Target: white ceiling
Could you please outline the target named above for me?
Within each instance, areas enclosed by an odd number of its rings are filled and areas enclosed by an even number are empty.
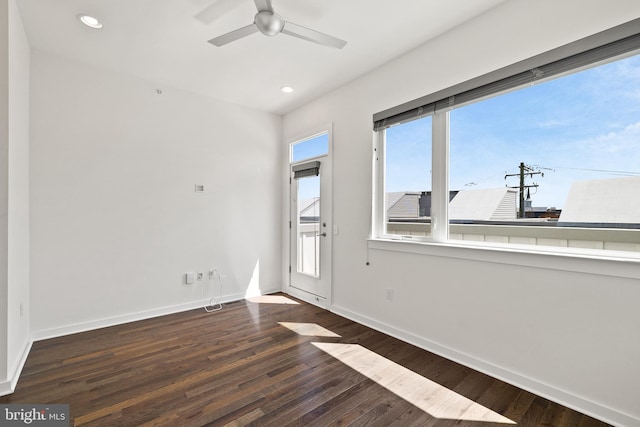
[[[152,81],[162,87],[173,87],[273,113],[284,114],[412,49],[495,6],[505,0],[323,0],[273,0],[273,9],[286,20],[341,38],[349,42],[343,50],[328,48],[282,34],[270,37],[257,33],[222,47],[212,46],[207,40],[253,22],[257,7],[251,0],[17,0],[26,32],[32,48]],[[96,30],[83,26],[76,17],[80,12],[92,15],[104,22],[104,29]],[[281,85],[291,85],[297,90],[291,94],[280,93]]]

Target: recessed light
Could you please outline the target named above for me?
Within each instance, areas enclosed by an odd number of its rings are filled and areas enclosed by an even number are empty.
[[[294,92],[294,88],[290,86],[283,86],[279,89],[284,93],[290,93]]]
[[[78,14],[78,18],[82,23],[91,28],[98,29],[102,28],[104,26],[103,25],[99,20],[94,17],[88,15],[82,14]]]

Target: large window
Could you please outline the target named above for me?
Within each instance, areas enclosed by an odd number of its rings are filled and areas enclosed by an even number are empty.
[[[592,48],[584,50],[585,43],[564,47],[567,54],[559,59],[556,51],[458,86],[382,113],[375,120],[382,165],[375,169],[384,176],[376,181],[384,183],[384,203],[377,203],[379,221],[373,233],[382,237],[450,241],[458,240],[488,242],[492,244],[516,244],[640,252],[640,54],[640,38],[628,24],[587,39]],[[432,225],[441,222],[448,224],[446,231],[433,236]],[[432,213],[429,208],[435,203],[445,204],[446,208]],[[440,179],[431,175],[438,168],[443,171]],[[624,35],[611,41],[611,33]]]

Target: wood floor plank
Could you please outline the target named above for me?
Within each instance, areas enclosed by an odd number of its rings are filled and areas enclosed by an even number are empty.
[[[219,426],[333,426],[508,427],[505,423],[477,421],[488,415],[508,419],[522,426],[602,427],[606,424],[329,312],[280,294],[296,304],[275,304],[240,301],[225,305],[223,310],[213,313],[195,310],[37,342],[33,345],[14,395],[0,397],[0,403],[64,403],[69,405],[74,426],[177,426],[182,427]],[[334,336],[313,336],[323,328]]]
[[[503,412],[504,416],[514,421],[519,423],[534,401],[536,396],[528,392],[523,390],[519,390],[518,395],[511,402],[508,408]]]

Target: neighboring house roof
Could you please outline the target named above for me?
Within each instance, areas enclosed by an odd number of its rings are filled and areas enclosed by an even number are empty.
[[[317,217],[321,214],[319,212],[320,202],[320,198],[309,198],[311,199],[306,199],[299,201],[298,205],[299,213],[299,217]]]
[[[559,223],[593,223],[636,224],[640,223],[640,176],[578,181],[573,181],[559,219]]]
[[[419,203],[422,192],[401,192],[399,193],[387,193],[386,197],[387,215],[390,218],[419,218]]]
[[[390,192],[386,193],[385,198],[385,205],[387,210],[391,208],[396,203],[408,192]]]
[[[513,220],[517,218],[517,201],[518,191],[514,188],[501,188],[479,189],[459,191],[449,205],[449,218],[455,220],[481,220],[486,221],[509,220]]]

